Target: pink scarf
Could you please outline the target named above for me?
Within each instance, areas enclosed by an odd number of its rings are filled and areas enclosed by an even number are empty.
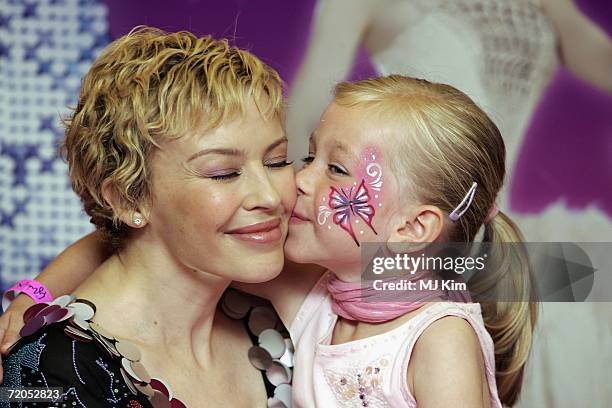
[[[374,281],[363,280],[362,282],[349,283],[340,280],[333,272],[331,278],[328,282],[327,288],[332,298],[332,311],[345,319],[369,323],[380,323],[392,320],[418,308],[430,301],[437,298],[459,302],[471,302],[470,296],[467,291],[447,291],[439,289],[435,290],[424,290],[416,289],[404,291],[376,290],[373,285]],[[402,281],[413,282],[418,286],[418,281],[424,278],[427,273],[411,275],[408,279],[399,277],[380,279],[385,283],[398,283]]]

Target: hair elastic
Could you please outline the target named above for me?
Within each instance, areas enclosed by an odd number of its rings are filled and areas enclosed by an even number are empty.
[[[472,185],[458,206],[450,213],[449,218],[453,221],[457,221],[468,209],[472,202],[476,192],[477,184],[475,181]]]
[[[486,224],[490,223],[493,218],[499,213],[499,209],[497,204],[498,203],[494,202],[493,203],[486,218],[484,223]]]

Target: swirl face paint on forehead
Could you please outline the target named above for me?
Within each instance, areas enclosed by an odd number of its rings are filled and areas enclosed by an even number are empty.
[[[381,153],[380,155],[379,150],[372,146],[364,149],[357,167],[356,178],[365,180],[367,187],[374,191],[374,198],[377,202],[378,207],[382,206],[380,199],[380,194],[383,188],[383,169],[380,163]]]

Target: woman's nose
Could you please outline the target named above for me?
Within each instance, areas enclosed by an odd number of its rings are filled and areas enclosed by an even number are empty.
[[[269,174],[265,173],[258,177],[252,181],[251,189],[245,202],[245,207],[249,210],[260,208],[262,209],[271,210],[278,208],[280,205],[282,200],[278,190]]]

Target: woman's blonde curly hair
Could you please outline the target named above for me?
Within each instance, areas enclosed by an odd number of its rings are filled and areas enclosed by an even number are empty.
[[[167,33],[150,27],[138,27],[127,35],[111,43],[97,59],[83,80],[78,104],[71,116],[64,120],[66,132],[62,148],[67,160],[73,189],[79,195],[92,222],[117,249],[124,241],[130,228],[119,220],[117,213],[102,196],[102,184],[109,181],[123,210],[137,211],[149,204],[151,175],[149,156],[163,141],[182,136],[197,129],[201,131],[214,128],[244,111],[249,101],[254,100],[264,118],[277,117],[282,120],[284,110],[281,80],[277,72],[249,52],[229,45],[227,40],[216,40],[209,36],[198,37],[188,32]]]

